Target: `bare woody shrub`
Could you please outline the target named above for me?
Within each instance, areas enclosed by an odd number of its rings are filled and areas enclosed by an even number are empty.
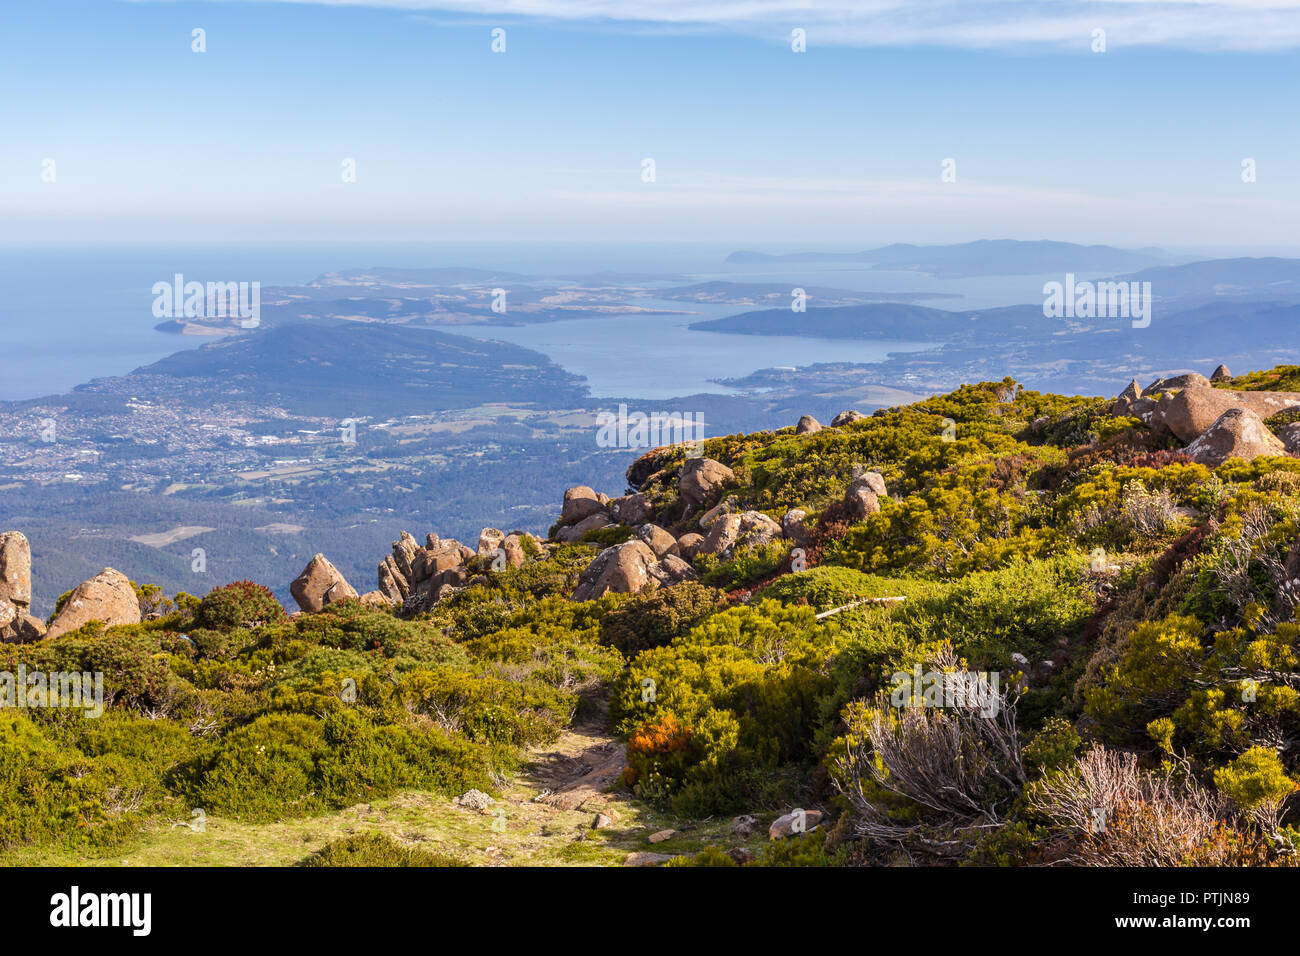
[[[835,783],[857,812],[856,834],[869,840],[949,858],[962,857],[985,831],[1002,826],[1027,780],[1016,725],[1015,696],[989,685],[981,689],[979,703],[970,700],[970,674],[958,669],[950,647],[929,663],[934,670],[943,672],[949,699],[967,699],[966,706],[946,707],[917,706],[893,707],[884,695],[872,705],[858,705],[843,754],[835,760]],[[908,807],[905,821],[891,811]]]
[[[1149,490],[1143,482],[1136,481],[1129,484],[1123,495],[1123,515],[1126,522],[1138,533],[1145,537],[1154,537],[1164,533],[1177,516],[1177,505],[1171,494],[1166,489]]]
[[[1211,569],[1215,582],[1215,589],[1224,595],[1240,612],[1251,604],[1258,604],[1264,609],[1263,624],[1270,627],[1291,619],[1300,596],[1292,581],[1293,573],[1288,567],[1288,555],[1279,548],[1275,533],[1280,521],[1267,507],[1256,504],[1242,511],[1239,535],[1222,537],[1214,551]],[[1254,570],[1262,571],[1270,582],[1275,595],[1270,609],[1255,577]],[[1287,505],[1282,520],[1289,524],[1300,522],[1300,511],[1293,505]]]
[[[1181,767],[1152,771],[1141,768],[1135,755],[1095,746],[1068,768],[1037,781],[1027,792],[1029,807],[1065,831],[1069,845],[1060,862],[1091,866],[1126,866],[1227,865],[1240,862],[1256,849],[1229,823],[1229,809],[1223,796],[1196,783]]]

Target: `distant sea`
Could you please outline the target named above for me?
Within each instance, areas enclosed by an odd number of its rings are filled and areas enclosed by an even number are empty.
[[[984,308],[1039,300],[1043,278],[1026,276],[943,281],[910,273],[873,272],[836,265],[776,273],[723,265],[737,244],[376,242],[106,243],[0,242],[0,326],[6,362],[0,381],[0,400],[26,399],[64,392],[93,378],[123,374],[180,350],[203,345],[211,339],[155,332],[151,287],[179,272],[196,281],[259,281],[264,286],[303,284],[326,272],[353,268],[463,266],[552,276],[608,272],[627,274],[685,274],[693,281],[726,280],[802,284],[877,291],[929,291],[961,294],[963,298],[919,302],[948,309]],[[594,395],[663,398],[700,391],[726,391],[707,379],[743,375],[762,367],[804,365],[819,361],[876,361],[890,351],[919,349],[919,343],[875,343],[724,335],[687,331],[688,322],[738,310],[710,306],[697,317],[649,317],[577,320],[539,326],[450,331],[506,340],[541,351],[570,371],[588,377]]]

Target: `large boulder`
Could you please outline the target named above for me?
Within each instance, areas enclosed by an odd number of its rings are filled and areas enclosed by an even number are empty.
[[[1300,456],[1300,422],[1295,422],[1282,426],[1277,432],[1278,438],[1282,441],[1287,453],[1293,456]]]
[[[392,553],[398,569],[409,581],[413,576],[413,564],[417,555],[421,549],[419,544],[409,532],[401,531],[399,540],[392,543]]]
[[[1117,416],[1134,414],[1134,406],[1143,397],[1143,390],[1135,378],[1117,397],[1110,407],[1110,414]]]
[[[879,496],[866,487],[856,487],[847,492],[844,500],[847,511],[856,520],[860,521],[872,514],[878,513],[881,509],[879,502]]]
[[[561,524],[573,524],[579,522],[592,515],[605,513],[606,506],[599,495],[592,488],[585,486],[575,486],[566,490],[564,494],[561,517]]]
[[[795,428],[795,434],[799,435],[814,434],[823,430],[823,426],[813,416],[804,414],[799,420]]]
[[[1209,379],[1200,373],[1192,372],[1170,377],[1157,379],[1142,391],[1147,392],[1166,392],[1193,387],[1207,387],[1211,384]]]
[[[1215,383],[1228,380],[1232,378],[1232,374],[1225,364],[1220,364],[1214,371],[1210,378],[1211,383]]]
[[[483,528],[480,534],[477,545],[477,556],[486,557],[502,546],[506,536],[504,532],[494,528]]]
[[[410,591],[409,580],[398,570],[394,558],[390,555],[385,557],[378,567],[377,572],[377,588],[380,593],[393,604],[401,604]]]
[[[111,568],[106,568],[97,575],[77,586],[71,593],[47,630],[46,636],[53,638],[75,630],[92,621],[98,621],[110,626],[139,623],[141,619],[139,603],[129,579],[122,573]]]
[[[0,601],[7,601],[20,609],[30,608],[31,600],[31,549],[27,538],[21,532],[12,531],[0,534]]]
[[[309,562],[302,572],[290,585],[290,592],[297,604],[304,612],[317,613],[329,605],[346,599],[358,597],[358,593],[330,561],[322,553],[317,553]]]
[[[505,553],[507,566],[513,568],[522,567],[526,559],[526,553],[523,544],[523,536],[517,531],[506,536],[501,543],[501,550]]]
[[[876,471],[866,471],[851,481],[845,493],[844,502],[847,511],[856,520],[864,520],[868,515],[880,512],[880,498],[888,496],[887,488],[882,475]]]
[[[682,467],[679,476],[679,494],[692,507],[700,507],[710,500],[730,482],[734,480],[734,473],[729,467],[715,460],[703,457],[688,459]]]
[[[782,532],[785,538],[797,546],[802,547],[807,544],[810,536],[810,530],[807,525],[807,512],[802,509],[791,509],[785,513],[781,521]]]
[[[611,592],[635,594],[689,580],[695,580],[697,576],[691,566],[675,555],[667,555],[661,562],[650,547],[638,538],[603,550],[580,575],[578,585],[571,598],[576,601],[593,600]]]
[[[696,553],[712,554],[728,557],[738,549],[765,544],[783,536],[782,525],[758,511],[747,511],[739,514],[728,514],[713,523]]]
[[[567,543],[579,541],[588,532],[611,526],[614,524],[604,512],[600,512],[587,516],[572,526],[561,528],[556,534],[556,540]]]
[[[679,554],[677,539],[665,529],[652,523],[647,523],[636,529],[635,535],[650,547],[654,552],[657,558],[662,558],[669,554]]]
[[[844,410],[833,418],[831,424],[832,427],[841,427],[866,418],[866,416],[855,410]]]
[[[462,566],[467,559],[459,543],[452,539],[438,541],[437,547],[422,549],[413,562],[413,571],[410,581],[412,585],[434,578],[445,572]]]
[[[1185,388],[1176,394],[1163,397],[1148,423],[1157,428],[1162,426],[1183,442],[1191,442],[1201,435],[1227,411],[1234,408],[1247,409],[1262,419],[1292,408],[1300,407],[1300,392],[1239,391],[1194,385]]]
[[[783,839],[806,833],[819,826],[822,821],[823,815],[819,810],[797,810],[779,817],[769,826],[769,840]]]
[[[850,491],[859,488],[867,488],[880,497],[888,497],[887,487],[882,474],[878,471],[868,470],[854,478],[849,487]]]
[[[638,492],[610,500],[608,507],[609,514],[616,522],[635,527],[648,521],[652,513],[652,506],[649,496],[643,493]]]
[[[1231,458],[1238,458],[1249,461],[1262,455],[1284,455],[1286,451],[1282,441],[1270,432],[1258,415],[1248,409],[1233,408],[1226,411],[1202,434],[1184,450],[1195,461],[1210,467],[1216,467]]]
[[[681,557],[688,561],[692,561],[699,551],[704,542],[704,536],[693,532],[688,532],[677,539],[678,550]]]

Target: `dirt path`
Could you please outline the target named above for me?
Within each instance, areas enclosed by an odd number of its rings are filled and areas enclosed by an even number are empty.
[[[610,733],[607,700],[599,699],[595,707],[581,723],[564,731],[554,745],[537,751],[524,769],[519,781],[538,791],[533,801],[565,811],[588,810],[617,817],[617,808],[626,802],[624,795],[613,791],[626,765],[626,748]]]

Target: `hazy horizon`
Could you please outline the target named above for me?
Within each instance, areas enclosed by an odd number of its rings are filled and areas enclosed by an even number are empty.
[[[774,4],[407,0],[367,3],[54,2],[0,11],[0,82],[25,94],[9,101],[0,160],[0,239],[405,240],[700,241],[822,246],[959,242],[992,237],[1047,238],[1086,243],[1266,248],[1292,245],[1300,188],[1285,172],[1300,143],[1287,116],[1297,88],[1290,53],[1300,42],[1300,6],[1287,2],[968,3]]]

